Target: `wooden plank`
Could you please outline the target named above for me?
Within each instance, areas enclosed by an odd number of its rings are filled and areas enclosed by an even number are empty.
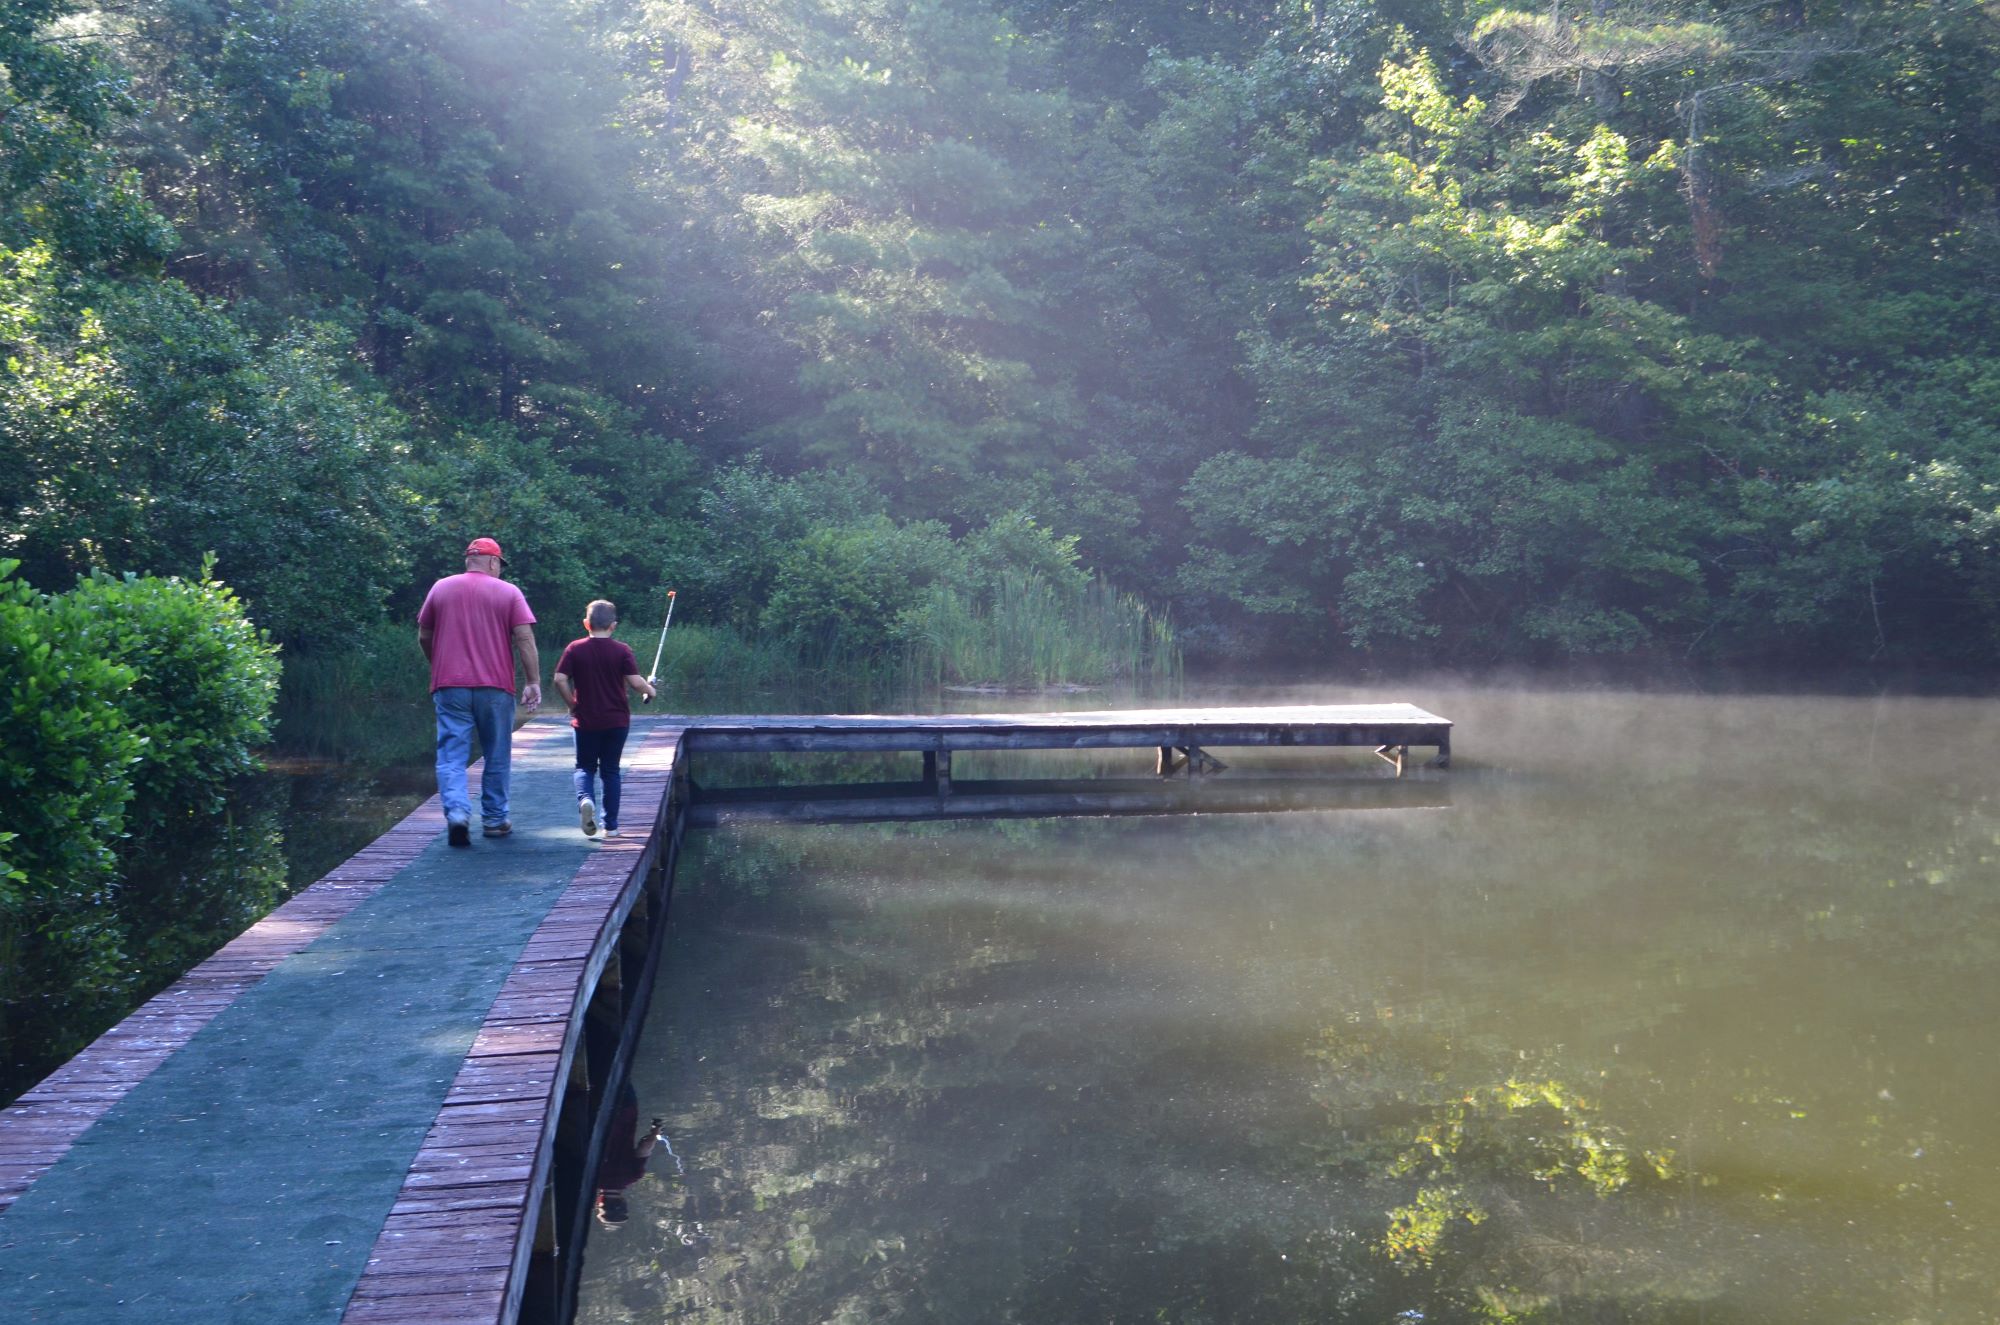
[[[589,996],[618,945],[624,920],[643,888],[660,844],[650,836],[605,844],[581,865],[516,959],[410,1168],[343,1318],[354,1325],[512,1320],[524,1291],[536,1222],[552,1162],[558,1111],[583,1027]],[[678,729],[658,730],[628,755],[625,800],[627,818],[635,825],[656,825],[674,784],[670,775],[643,781],[632,776],[632,767],[671,767],[678,751]],[[468,1287],[461,1273],[474,1264],[499,1267],[500,1292],[448,1290]]]
[[[1049,749],[1060,750],[1204,746],[1349,747],[1406,744],[1443,747],[1449,743],[1450,722],[1412,709],[1419,717],[1404,719],[1381,715],[1365,719],[1314,720],[1260,719],[1241,713],[1231,718],[1191,719],[1169,723],[1139,712],[1100,721],[1027,721],[1011,726],[958,718],[857,720],[848,725],[825,725],[804,719],[793,725],[759,721],[756,725],[706,725],[688,731],[689,752],[770,753]]]
[[[351,1302],[343,1318],[350,1325],[489,1325],[500,1320],[507,1299],[504,1289],[472,1293],[430,1294],[406,1293],[381,1298],[372,1297]]]
[[[1435,726],[1377,723],[1365,725],[1313,727],[1255,726],[1180,726],[1172,727],[1034,728],[959,731],[891,728],[828,732],[778,730],[705,733],[698,750],[717,753],[918,752],[948,749],[960,751],[1032,750],[1097,750],[1167,746],[1252,747],[1370,747],[1392,743],[1435,747],[1448,740],[1446,730]]]

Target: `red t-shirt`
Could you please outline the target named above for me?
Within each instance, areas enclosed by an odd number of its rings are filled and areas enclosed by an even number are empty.
[[[470,571],[436,581],[419,611],[419,624],[434,631],[431,661],[431,687],[491,687],[514,693],[516,680],[511,630],[516,626],[533,624],[536,620],[519,587],[491,575]]]
[[[625,677],[639,674],[634,653],[627,645],[609,637],[588,637],[572,641],[564,650],[555,670],[568,678],[577,698],[571,725],[581,730],[604,730],[630,726],[630,710]]]

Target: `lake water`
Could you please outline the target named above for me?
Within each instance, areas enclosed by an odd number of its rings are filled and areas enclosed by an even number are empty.
[[[680,870],[664,967],[633,1078],[643,1116],[661,1116],[669,1141],[627,1193],[630,1219],[592,1233],[580,1320],[610,1322],[1984,1321],[2000,1318],[2000,914],[1993,702],[1517,693],[1410,686],[1391,693],[1230,692],[1230,702],[1407,699],[1458,722],[1448,805],[1434,808],[873,826],[728,828],[693,835]],[[1366,755],[1330,754],[1316,765],[1376,777]]]

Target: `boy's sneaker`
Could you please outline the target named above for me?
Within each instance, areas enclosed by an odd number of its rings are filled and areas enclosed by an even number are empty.
[[[581,830],[587,836],[594,836],[600,831],[594,803],[590,797],[581,797],[578,802],[578,808]]]
[[[453,820],[448,822],[448,842],[451,847],[470,847],[469,824],[464,821]]]
[[[490,838],[505,837],[511,834],[511,821],[502,821],[497,823],[485,823],[482,828],[482,835]]]
[[[617,837],[622,836],[621,829],[614,827],[609,827],[604,830],[603,836],[608,837]]]

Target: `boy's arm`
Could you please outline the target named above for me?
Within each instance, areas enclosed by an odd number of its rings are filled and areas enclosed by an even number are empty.
[[[633,691],[641,694],[649,701],[656,699],[657,691],[654,685],[645,678],[635,673],[628,673],[624,678],[627,687]]]
[[[554,687],[562,698],[566,706],[573,709],[576,702],[576,696],[572,680],[564,671],[558,670],[552,674],[552,680]]]

